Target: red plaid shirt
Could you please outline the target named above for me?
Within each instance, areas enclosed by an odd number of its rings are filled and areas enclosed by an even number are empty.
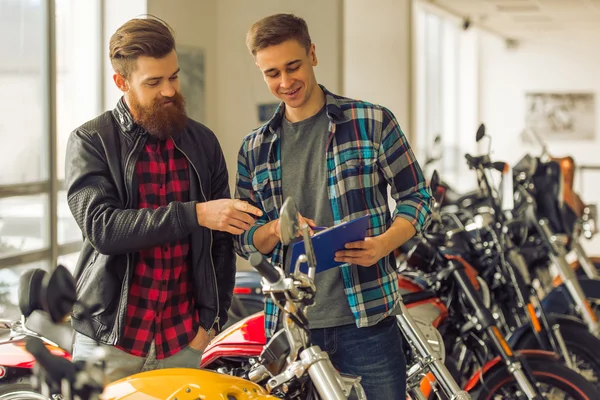
[[[173,355],[189,344],[196,334],[199,327],[199,320],[192,295],[192,278],[188,260],[189,248],[189,239],[184,239],[146,249],[137,254],[137,260],[128,297],[126,323],[120,348],[133,355],[147,357],[151,342],[155,341],[156,359],[162,359]],[[144,148],[136,164],[136,175],[138,183],[139,209],[163,207],[174,201],[184,202],[189,200],[189,177],[188,162],[184,155],[175,148],[172,139],[162,140],[149,136]]]

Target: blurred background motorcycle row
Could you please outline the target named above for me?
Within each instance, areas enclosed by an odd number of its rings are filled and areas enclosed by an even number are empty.
[[[402,302],[394,313],[406,362],[406,400],[600,400],[600,244],[596,205],[600,198],[599,176],[600,82],[600,0],[306,0],[302,2],[259,0],[0,0],[0,34],[4,37],[0,65],[1,111],[0,125],[0,400],[175,399],[257,400],[261,399],[322,400],[367,399],[363,377],[339,372],[332,358],[310,334],[308,311],[315,302],[320,275],[316,237],[326,238],[329,229],[315,233],[299,213],[301,199],[287,196],[277,210],[283,248],[302,245],[300,255],[285,267],[256,251],[248,259],[238,256],[232,300],[226,323],[208,345],[197,368],[170,368],[141,372],[110,382],[105,364],[110,357],[102,346],[95,316],[103,306],[79,297],[74,271],[85,239],[68,206],[65,164],[69,134],[79,125],[114,107],[122,94],[115,86],[108,52],[111,35],[128,19],[151,14],[168,22],[175,33],[181,85],[188,116],[211,127],[222,148],[232,194],[235,188],[240,145],[248,133],[270,120],[278,106],[243,43],[249,27],[262,17],[281,12],[302,16],[311,28],[311,38],[319,52],[318,82],[339,95],[385,105],[398,120],[433,195],[431,215],[425,229],[392,252]],[[73,360],[75,334],[71,319],[74,307],[94,333],[92,357]],[[267,307],[274,307],[281,319],[273,335],[266,335]]]

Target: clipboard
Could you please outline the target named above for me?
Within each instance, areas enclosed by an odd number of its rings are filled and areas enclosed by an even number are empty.
[[[347,243],[364,240],[369,224],[370,213],[350,221],[328,228],[313,235],[312,240],[316,262],[316,273],[318,273],[345,264],[342,262],[338,262],[334,261],[336,251],[344,250]],[[289,258],[289,267],[294,268],[297,260],[300,255],[305,253],[305,247],[302,238],[290,245]],[[308,263],[302,263],[299,270],[304,273],[308,273]]]

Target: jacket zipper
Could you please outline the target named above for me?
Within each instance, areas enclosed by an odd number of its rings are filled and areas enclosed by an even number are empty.
[[[128,180],[125,185],[126,195],[126,202],[125,206],[127,207],[128,206],[131,199],[131,197],[129,187],[132,181],[133,175],[133,170],[130,175],[128,172],[128,167],[129,167],[132,155],[134,154],[142,137],[142,135],[138,135],[135,142],[132,150],[129,154],[126,160],[125,167],[125,173],[126,177]]]
[[[216,270],[214,266],[213,258],[212,253],[213,239],[213,235],[212,230],[209,229],[210,235],[210,250],[209,248],[211,265],[213,272],[213,284],[215,292],[216,304],[217,310],[215,319],[214,319],[207,329],[205,326],[207,332],[213,328],[216,322],[218,324],[220,318],[219,315],[220,310],[219,303],[218,287],[216,277]],[[202,182],[199,174],[195,166],[191,161],[187,155],[181,148],[177,146],[176,142],[171,138],[173,142],[175,148],[177,148],[186,158],[196,174],[199,180],[201,193],[203,198],[205,202],[208,202],[207,198],[204,193],[202,186]]]
[[[134,170],[130,174],[128,173],[131,159],[137,148],[139,143],[142,138],[142,135],[138,135],[134,143],[132,151],[129,154],[126,160],[125,165],[125,174],[127,181],[125,184],[126,196],[126,200],[125,207],[127,208],[131,199],[130,191],[129,188],[131,184]],[[115,337],[114,341],[114,345],[117,345],[118,339],[121,335],[121,327],[124,323],[123,319],[127,316],[125,312],[121,317],[122,306],[122,302],[120,301],[117,309],[116,328],[118,333]],[[131,259],[129,254],[127,254],[127,262],[126,271],[127,273],[132,266],[130,261]],[[121,292],[125,289],[122,287]]]

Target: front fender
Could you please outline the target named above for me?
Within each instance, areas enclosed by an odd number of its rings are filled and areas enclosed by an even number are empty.
[[[600,300],[600,280],[592,278],[586,277],[579,277],[579,281],[584,293],[588,299],[593,299]]]
[[[563,283],[552,290],[542,301],[542,306],[545,312],[557,314],[564,314],[566,315],[573,314],[574,310],[574,304],[568,290]],[[587,299],[600,299],[600,280],[584,277],[579,277],[578,280]]]
[[[468,392],[476,388],[481,384],[482,376],[485,383],[486,376],[495,372],[499,368],[503,368],[507,367],[503,363],[501,357],[496,357],[488,362],[478,371],[471,377],[463,389]],[[526,350],[519,350],[515,352],[519,359],[527,361],[528,360],[538,359],[545,360],[558,360],[558,357],[555,353],[541,350],[536,350],[528,349]]]
[[[525,324],[514,331],[507,340],[512,348],[519,349],[527,348],[528,344],[532,342],[534,334],[529,324]],[[586,331],[588,330],[587,326],[580,319],[570,315],[557,314],[551,313],[546,316],[549,325],[552,326],[556,324],[563,326],[571,326],[578,327]]]

